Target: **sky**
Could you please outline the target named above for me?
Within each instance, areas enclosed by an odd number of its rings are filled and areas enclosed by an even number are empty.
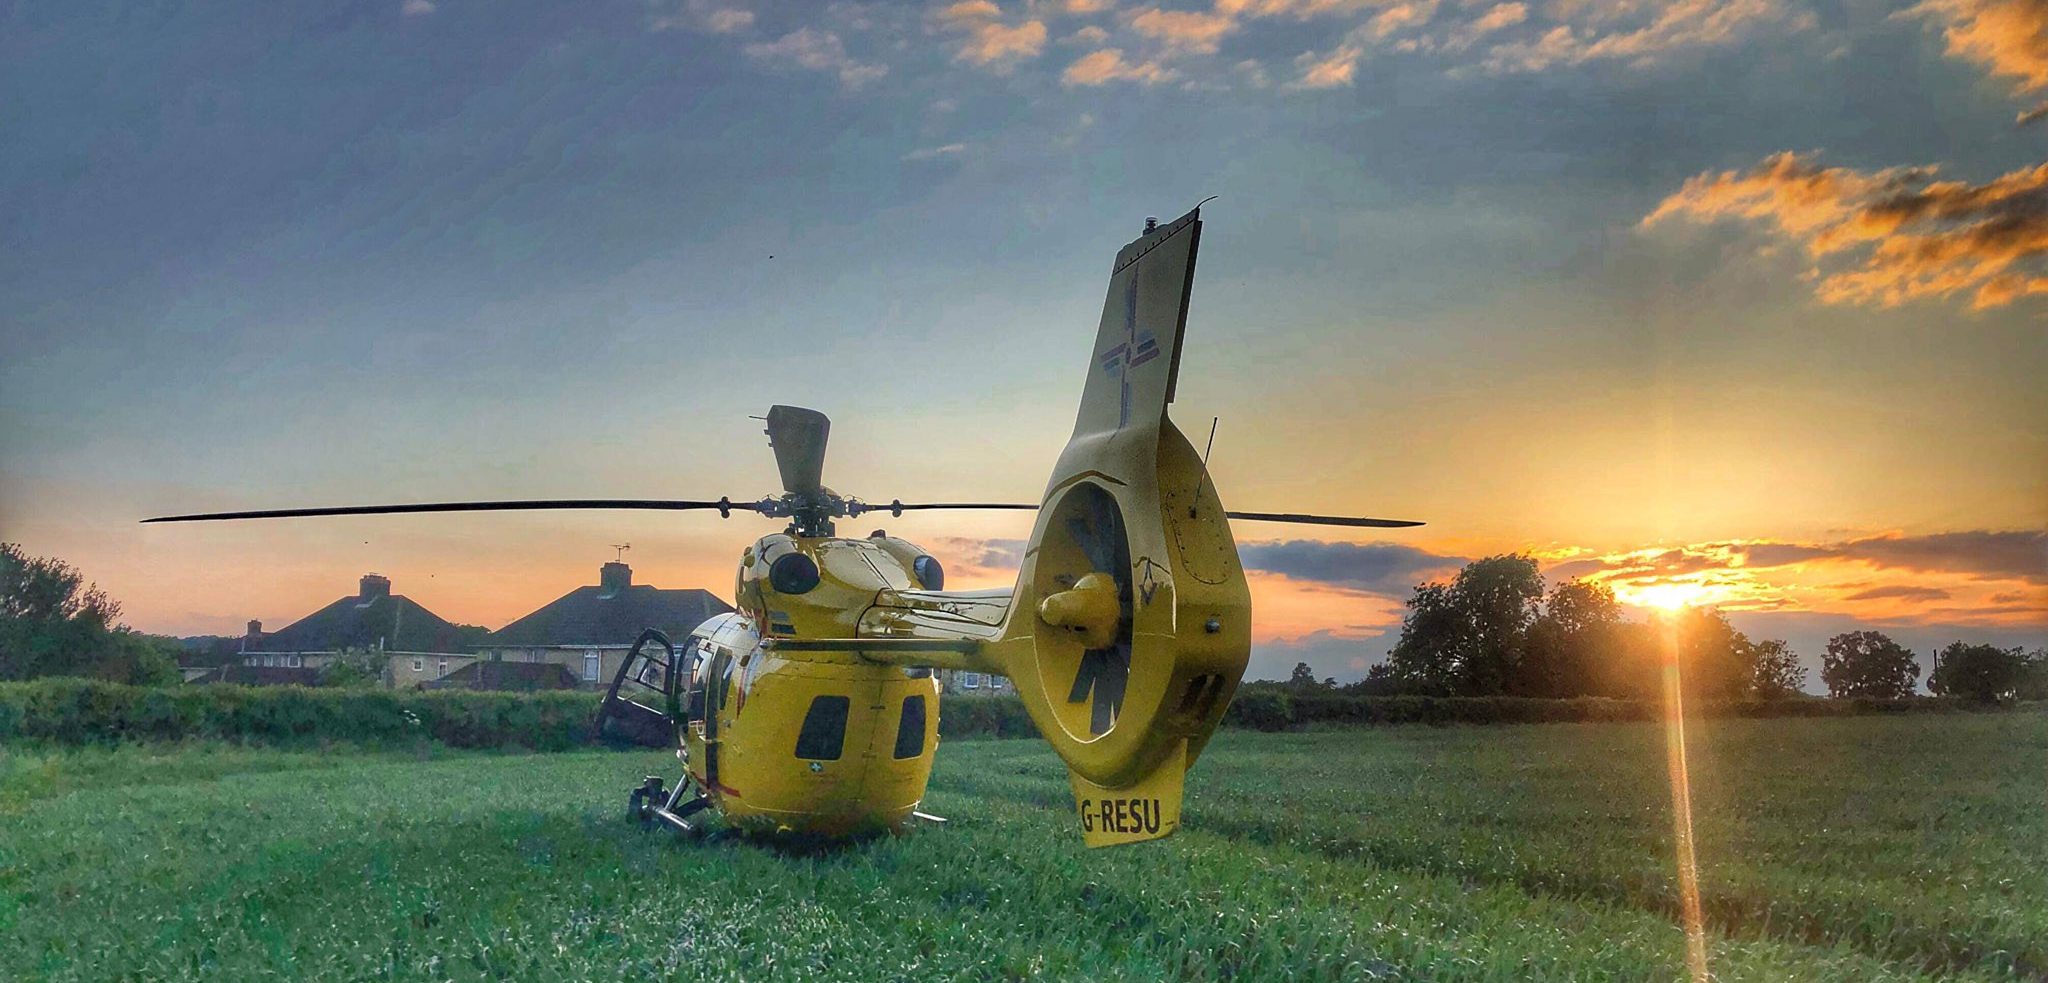
[[[1409,588],[1481,555],[1530,551],[1553,579],[1601,578],[1638,612],[1661,603],[1714,604],[1754,636],[1787,638],[1811,666],[1831,633],[1875,626],[1922,652],[1952,640],[2048,645],[2048,26],[2048,1],[1281,0],[756,4],[703,1],[115,4],[86,1],[0,10],[0,539],[76,564],[148,632],[236,634],[251,617],[279,627],[346,593],[369,570],[448,619],[497,627],[583,583],[625,542],[638,582],[728,592],[738,550],[770,528],[759,519],[632,513],[496,514],[141,527],[144,516],[221,509],[484,498],[761,496],[777,486],[756,416],[776,401],[821,408],[835,421],[827,483],[866,499],[1035,501],[1071,425],[1111,259],[1151,215],[1171,219],[1211,194],[1174,417],[1198,438],[1216,417],[1213,480],[1229,507],[1423,518],[1419,530],[1345,532],[1243,523],[1236,531],[1255,591],[1253,679],[1308,661],[1322,674],[1355,679],[1391,644]],[[909,515],[886,525],[942,556],[959,586],[1007,585],[1029,515]]]

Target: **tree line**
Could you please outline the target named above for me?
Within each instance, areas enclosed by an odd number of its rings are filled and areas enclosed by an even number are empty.
[[[119,683],[155,685],[180,683],[177,640],[139,633],[119,621],[120,605],[95,586],[87,585],[79,571],[56,559],[31,557],[16,544],[0,542],[0,681],[56,676],[79,676]]]
[[[1385,661],[1371,667],[1365,680],[1340,688],[1331,680],[1317,681],[1311,666],[1299,663],[1287,685],[1297,689],[1336,689],[1362,695],[1385,695],[1658,698],[1667,666],[1676,662],[1687,697],[1715,700],[1784,698],[1802,692],[1808,676],[1797,655],[1783,639],[1752,640],[1715,609],[1682,609],[1660,624],[1628,621],[1608,585],[1578,579],[1547,588],[1533,556],[1509,553],[1473,561],[1450,580],[1419,584],[1408,600],[1400,635]],[[1934,694],[1981,700],[2048,699],[2048,651],[2033,652],[1958,641],[1938,652],[1927,686]],[[1820,678],[1831,697],[1894,699],[1914,694],[1921,671],[1910,650],[1877,630],[1838,633],[1826,643]]]

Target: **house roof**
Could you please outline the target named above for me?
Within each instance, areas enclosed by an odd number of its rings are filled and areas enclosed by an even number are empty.
[[[575,689],[579,685],[576,677],[567,667],[554,663],[516,663],[491,660],[485,660],[472,663],[422,685],[428,689],[444,689],[455,688],[480,690],[525,691]]]
[[[383,648],[387,650],[434,652],[456,652],[465,647],[459,628],[404,595],[358,596],[343,597],[278,631],[265,634],[247,645],[245,652],[292,652],[331,651],[349,648]]]
[[[711,617],[734,610],[716,596],[702,589],[662,589],[647,585],[583,586],[492,633],[483,644],[505,646],[631,645],[646,628],[656,628],[678,639]]]
[[[315,686],[319,683],[320,669],[305,667],[300,668],[260,666],[230,665],[217,668],[190,680],[190,684],[287,685]]]

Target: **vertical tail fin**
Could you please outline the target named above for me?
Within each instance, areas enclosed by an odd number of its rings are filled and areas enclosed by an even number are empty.
[[[1201,227],[1198,209],[1127,244],[1116,258],[1072,436],[1052,473],[1024,561],[1005,637],[993,648],[1043,733],[1070,767],[1083,835],[1090,846],[1132,842],[1168,835],[1177,827],[1183,774],[1211,735],[1242,676],[1249,654],[1249,594],[1224,512],[1196,451],[1165,415],[1173,397]]]

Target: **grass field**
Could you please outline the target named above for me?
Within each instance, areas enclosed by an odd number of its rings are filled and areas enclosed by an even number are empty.
[[[954,823],[825,855],[791,856],[739,841],[689,845],[623,823],[624,788],[668,763],[656,753],[363,755],[197,747],[151,751],[0,748],[0,979],[194,979],[1083,978],[1677,979],[1686,973],[1671,852],[1671,805],[1660,729],[1648,724],[1581,724],[1485,728],[1396,728],[1275,734],[1224,731],[1193,774],[1183,833],[1163,843],[1091,853],[1079,845],[1061,766],[1039,741],[954,742],[942,748],[928,806]],[[1691,725],[1696,826],[1711,968],[1717,979],[2043,978],[2048,966],[2048,715],[2028,713],[1887,718],[1694,721]]]

